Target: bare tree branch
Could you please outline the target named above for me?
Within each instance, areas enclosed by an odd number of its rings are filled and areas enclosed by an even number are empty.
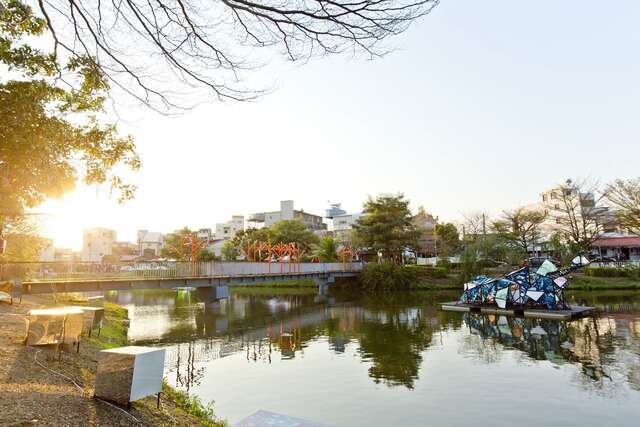
[[[312,57],[351,51],[355,54],[363,53],[370,58],[388,53],[383,41],[406,30],[414,20],[431,12],[440,0],[222,0],[218,1],[186,0],[38,0],[38,5],[54,40],[54,52],[64,51],[65,56],[94,56],[97,65],[107,76],[112,84],[150,107],[167,110],[182,106],[184,91],[205,87],[218,99],[244,101],[253,99],[266,91],[248,88],[243,83],[245,73],[258,67],[263,57],[256,49],[276,48],[291,61],[308,60]]]

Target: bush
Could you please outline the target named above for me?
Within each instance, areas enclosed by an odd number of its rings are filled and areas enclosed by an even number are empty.
[[[445,269],[448,270],[451,268],[451,263],[449,259],[447,258],[439,258],[437,261],[437,267],[440,267]]]
[[[410,268],[389,262],[379,264],[370,263],[366,265],[361,275],[361,281],[364,287],[369,290],[392,290],[409,289],[416,283],[417,279],[416,268]]]
[[[420,265],[421,266],[413,265],[404,267],[413,270],[418,277],[435,278],[444,278],[448,277],[449,269],[443,266],[436,266],[436,267]]]

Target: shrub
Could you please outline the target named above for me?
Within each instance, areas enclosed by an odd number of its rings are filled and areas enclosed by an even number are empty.
[[[440,267],[445,269],[448,270],[451,268],[451,263],[449,259],[447,258],[439,258],[437,261],[437,267]]]
[[[417,279],[416,268],[409,268],[389,262],[380,264],[367,264],[364,269],[361,276],[361,282],[366,289],[373,290],[390,290],[409,289],[416,283]]]
[[[434,278],[445,278],[448,276],[449,272],[448,268],[441,266],[435,266],[437,267],[421,265],[413,265],[404,267],[414,271],[417,277]]]

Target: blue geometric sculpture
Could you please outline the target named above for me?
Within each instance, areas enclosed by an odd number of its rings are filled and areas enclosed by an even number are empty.
[[[485,276],[479,276],[464,285],[464,291],[458,303],[477,305],[492,305],[504,309],[508,307],[523,307],[556,310],[564,310],[568,309],[565,299],[564,292],[568,282],[565,275],[579,268],[588,265],[589,261],[584,256],[577,256],[572,261],[572,266],[560,270],[547,259],[535,272],[531,272],[528,266],[507,274],[501,278],[492,278]]]

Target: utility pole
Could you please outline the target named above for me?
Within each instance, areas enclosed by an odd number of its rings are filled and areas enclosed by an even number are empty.
[[[486,216],[483,212],[482,217],[482,223],[483,235],[483,239],[486,238]]]
[[[487,258],[486,241],[486,216],[484,212],[482,215],[482,223],[483,237],[482,241],[483,257],[485,259]]]

